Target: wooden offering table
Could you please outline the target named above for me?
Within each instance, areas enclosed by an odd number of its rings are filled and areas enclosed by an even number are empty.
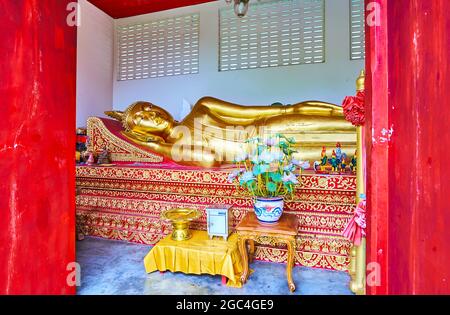
[[[240,279],[243,284],[247,281],[249,273],[249,259],[247,251],[247,241],[249,241],[250,249],[250,259],[253,259],[254,249],[254,244],[255,242],[274,246],[280,243],[283,243],[287,245],[288,254],[287,263],[287,277],[289,288],[291,292],[295,292],[295,285],[292,278],[292,270],[294,263],[294,259],[297,230],[298,228],[298,218],[294,215],[284,213],[277,223],[269,224],[265,224],[258,221],[254,212],[248,212],[242,220],[236,227],[238,238],[239,250],[241,254],[243,267],[243,271]]]

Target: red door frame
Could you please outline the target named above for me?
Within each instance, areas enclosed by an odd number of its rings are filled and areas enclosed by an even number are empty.
[[[30,0],[22,1],[0,0],[1,19],[0,64],[0,100],[1,104],[0,139],[0,294],[75,294],[75,287],[71,285],[71,263],[75,262],[75,164],[74,159],[76,92],[76,27],[70,27],[66,21],[68,14],[67,5],[71,0]]]
[[[366,18],[370,19],[369,14],[376,14],[376,12],[367,10],[369,5],[374,2],[380,6],[374,9],[380,9],[376,24],[370,26],[366,22],[366,78],[365,82],[366,92],[366,122],[365,126],[366,174],[367,207],[368,211],[367,263],[375,262],[379,263],[380,277],[379,282],[382,286],[367,286],[367,294],[387,294],[387,271],[388,266],[387,233],[389,227],[388,214],[389,186],[387,181],[389,168],[388,161],[388,143],[372,142],[374,135],[381,135],[381,130],[389,125],[388,91],[388,50],[387,27],[387,0],[365,0],[366,10]]]
[[[419,0],[366,0],[366,4],[379,9],[378,25],[366,27],[366,106],[367,111],[366,134],[366,144],[368,214],[367,263],[377,263],[381,274],[379,286],[367,286],[367,294],[450,294],[450,272],[447,265],[450,260],[450,236],[449,186],[450,171],[447,149],[450,145],[450,134],[447,130],[450,119],[450,99],[447,94],[450,83],[450,67],[448,62],[450,47],[450,0],[423,1]]]

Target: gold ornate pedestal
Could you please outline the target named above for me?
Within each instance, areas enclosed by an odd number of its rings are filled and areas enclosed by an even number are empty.
[[[350,254],[349,272],[351,277],[350,289],[357,295],[366,295],[366,239],[363,237],[361,245],[352,247]],[[363,155],[363,126],[357,126],[357,181],[356,204],[359,204],[362,199],[362,197],[365,193],[365,183],[363,162],[364,164]],[[364,84],[365,82],[365,72],[362,70],[356,82],[357,88],[357,93],[365,90]]]
[[[162,213],[161,217],[162,219],[171,222],[173,226],[173,230],[171,238],[176,241],[184,241],[189,239],[193,236],[189,229],[190,222],[199,218],[200,218],[201,214],[197,209],[175,208],[177,209],[171,209]]]

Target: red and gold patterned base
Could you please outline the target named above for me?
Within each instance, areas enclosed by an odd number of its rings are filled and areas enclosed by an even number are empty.
[[[171,226],[159,220],[161,212],[167,209],[177,207],[196,207],[203,213],[202,217],[190,225],[195,229],[206,230],[206,220],[205,209],[208,205],[220,203],[233,205],[232,216],[233,228],[247,212],[252,209],[252,199],[245,195],[232,184],[227,183],[228,171],[223,169],[210,170],[204,169],[196,169],[166,163],[162,164],[147,164],[143,166],[123,165],[112,167],[77,166],[77,224],[79,231],[87,235],[146,244],[154,244],[171,232]],[[340,235],[342,231],[354,212],[356,189],[356,178],[351,175],[319,175],[306,173],[302,175],[302,182],[297,191],[295,201],[286,203],[285,212],[295,214],[299,221],[299,234],[297,241],[296,264],[304,266],[338,270],[348,270],[349,256],[351,244]],[[274,262],[285,262],[287,254],[285,248],[274,248],[260,245],[255,251],[258,259]]]

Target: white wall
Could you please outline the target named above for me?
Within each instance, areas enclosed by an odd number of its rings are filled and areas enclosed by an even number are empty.
[[[224,100],[241,104],[256,105],[270,104],[275,102],[292,103],[308,100],[317,100],[340,104],[345,96],[355,93],[355,81],[364,65],[363,61],[350,61],[349,16],[349,7],[348,0],[326,0],[326,28],[325,32],[326,48],[326,62],[322,64],[316,64],[236,71],[218,72],[218,8],[226,6],[225,0],[128,18],[115,20],[115,25],[121,25],[181,15],[193,12],[200,12],[201,17],[200,28],[200,69],[199,74],[126,81],[116,81],[116,71],[114,75],[114,109],[124,109],[130,104],[138,100],[145,100],[166,108],[176,118],[180,119],[184,99],[193,104],[203,96],[213,96]]]
[[[85,127],[88,116],[102,116],[104,111],[112,109],[113,99],[114,36],[114,20],[106,14],[85,0],[79,0],[81,19],[81,24],[78,28],[77,67],[77,127]]]

